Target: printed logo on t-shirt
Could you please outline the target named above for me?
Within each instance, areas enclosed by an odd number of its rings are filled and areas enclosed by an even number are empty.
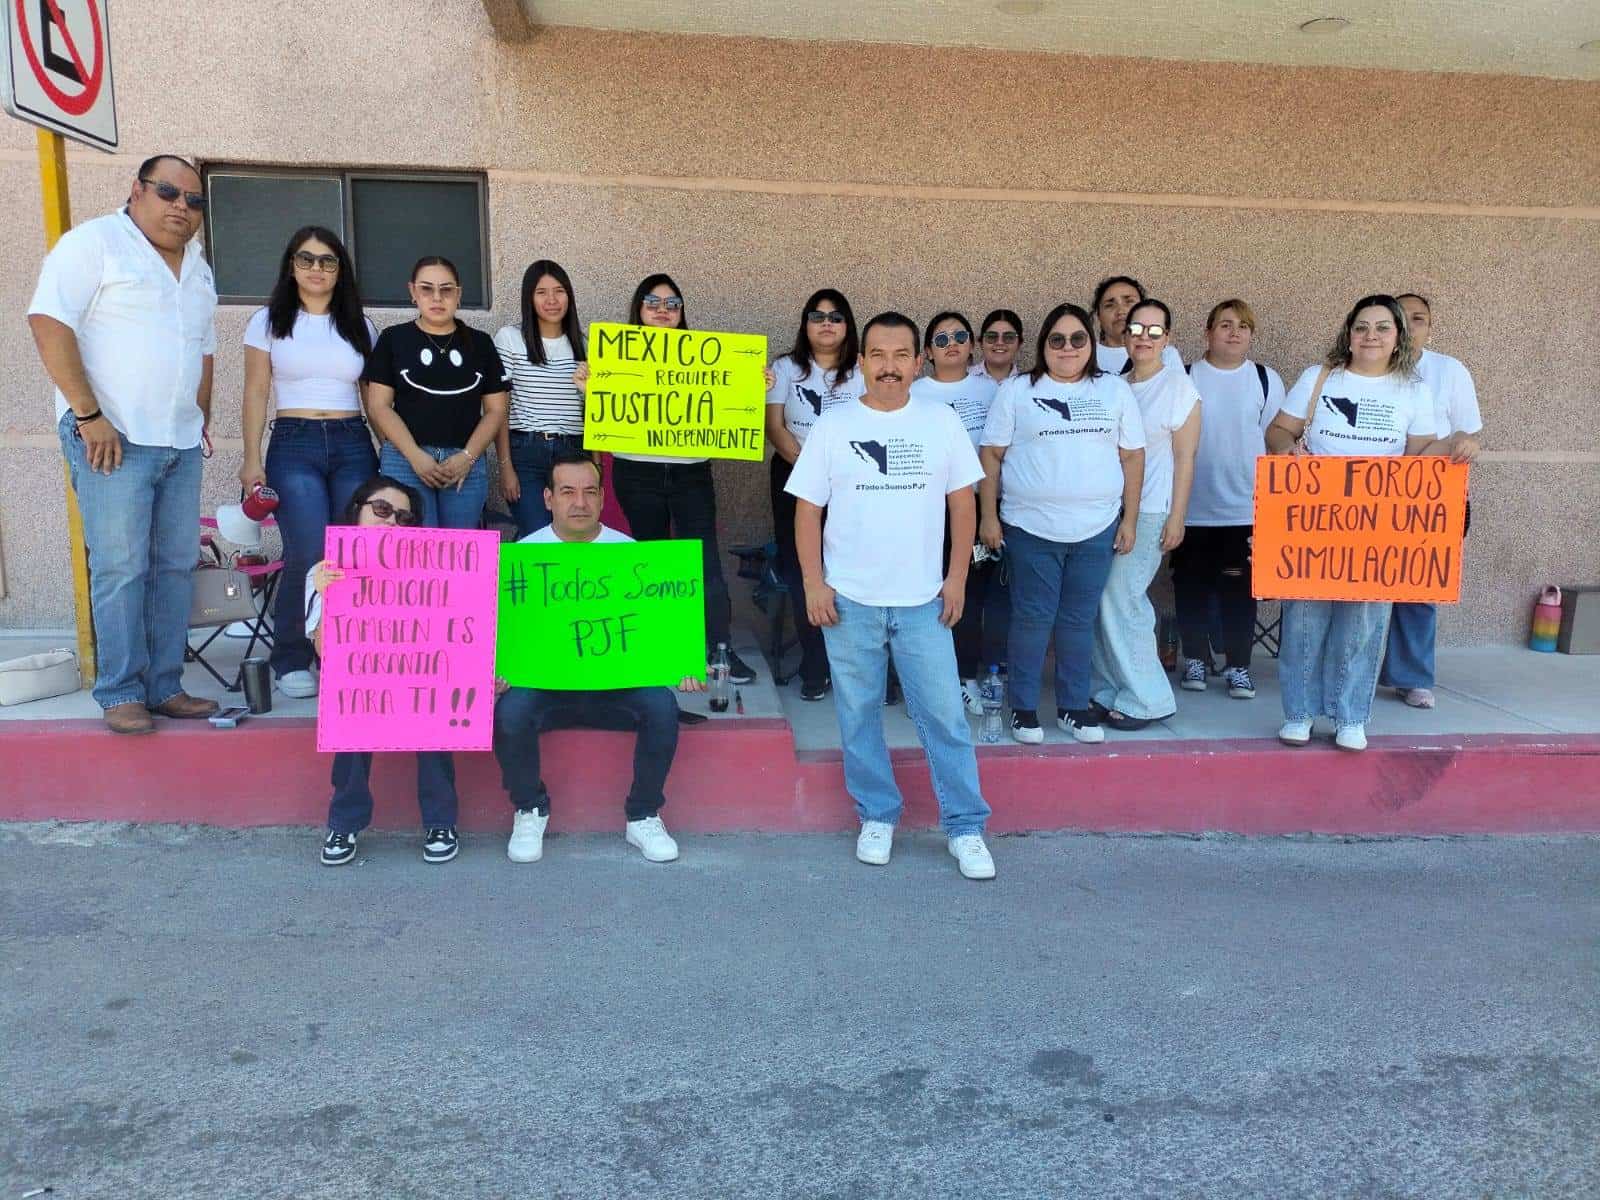
[[[922,490],[926,488],[927,471],[924,446],[919,442],[898,438],[890,438],[885,441],[867,440],[851,440],[848,444],[852,452],[865,463],[871,465],[879,476],[907,479],[904,483],[885,484],[869,483],[856,483],[856,491],[904,490]]]
[[[1323,431],[1326,436],[1338,438],[1364,437],[1363,441],[1378,438],[1385,440],[1392,439],[1399,428],[1395,406],[1389,401],[1371,398],[1358,399],[1324,394],[1320,398],[1328,411],[1337,415],[1354,433],[1343,433],[1336,429]]]
[[[1105,433],[1114,431],[1109,416],[1100,398],[1092,393],[1076,397],[1069,402],[1052,396],[1033,396],[1031,401],[1043,411],[1052,412],[1069,426],[1065,428],[1044,428],[1039,430],[1039,436],[1052,436],[1071,433]]]
[[[796,389],[797,395],[809,405],[815,415],[820,416],[823,408],[823,396],[816,391],[797,384]]]
[[[399,373],[401,378],[415,390],[438,396],[453,396],[465,394],[479,387],[483,380],[482,372],[474,372],[472,380],[459,387],[443,387],[443,383],[457,383],[465,374],[455,374],[463,371],[465,360],[460,350],[447,344],[448,350],[441,350],[425,345],[419,351],[418,379],[412,377],[411,368],[402,368]],[[420,379],[426,379],[439,386],[429,386]]]

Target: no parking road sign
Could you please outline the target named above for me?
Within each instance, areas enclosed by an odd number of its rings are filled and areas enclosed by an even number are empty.
[[[0,0],[5,11],[8,52],[0,80],[3,84],[5,109],[12,115],[110,152],[117,148],[118,138],[112,79],[108,0]]]

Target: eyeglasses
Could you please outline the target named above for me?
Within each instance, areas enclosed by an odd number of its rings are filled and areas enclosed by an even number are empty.
[[[336,272],[340,266],[338,256],[331,254],[315,255],[305,251],[297,251],[292,258],[295,266],[303,270],[319,269],[325,272]]]
[[[154,188],[159,198],[166,203],[170,203],[182,196],[188,208],[193,211],[203,211],[206,205],[206,198],[203,193],[185,191],[167,182],[140,177],[139,182],[147,187]]]
[[[678,297],[661,297],[653,295],[647,295],[642,300],[642,307],[652,311],[665,310],[669,312],[675,312],[683,309],[683,300]]]
[[[1081,349],[1089,344],[1089,336],[1084,330],[1078,330],[1069,335],[1057,332],[1049,334],[1046,340],[1047,347],[1053,350],[1061,350],[1070,345],[1074,349]]]
[[[991,330],[983,333],[981,340],[986,344],[992,345],[997,344],[1013,344],[1019,341],[1019,334],[1014,331]]]
[[[942,332],[933,336],[928,340],[937,348],[945,348],[953,343],[959,346],[966,345],[971,338],[965,329],[949,332]]]
[[[363,503],[361,507],[370,507],[374,516],[381,520],[393,519],[396,524],[403,526],[413,526],[420,523],[420,516],[409,508],[401,509],[382,499],[372,499]]]
[[[1126,332],[1133,337],[1146,336],[1152,339],[1159,339],[1167,333],[1167,328],[1160,324],[1146,324],[1138,322],[1128,322],[1126,326]]]
[[[807,322],[814,325],[827,324],[844,324],[846,319],[844,314],[839,311],[809,310],[806,315]]]
[[[447,300],[457,297],[460,293],[461,289],[459,284],[451,283],[436,285],[425,282],[413,284],[419,296],[430,299],[437,298],[443,300]]]

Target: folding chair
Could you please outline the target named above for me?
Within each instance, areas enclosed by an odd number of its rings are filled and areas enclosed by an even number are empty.
[[[1254,626],[1253,643],[1259,646],[1275,659],[1280,655],[1282,613],[1280,607],[1274,612],[1271,621],[1263,621],[1258,613]]]
[[[753,598],[756,607],[770,618],[766,655],[772,671],[775,686],[784,686],[793,678],[794,672],[784,674],[781,661],[788,651],[798,646],[798,637],[785,638],[786,620],[790,606],[789,590],[777,570],[777,547],[774,540],[760,545],[753,544],[730,547],[729,553],[738,559],[737,577],[754,581]]]
[[[214,597],[197,597],[191,611],[189,630],[210,629],[209,633],[198,646],[186,645],[185,661],[199,663],[226,691],[235,692],[242,690],[243,661],[230,682],[205,658],[205,654],[228,627],[236,622],[243,624],[251,631],[242,658],[253,657],[258,646],[267,650],[273,643],[270,615],[284,565],[281,557],[271,562],[242,564],[229,560],[219,545],[220,539],[216,518],[201,517],[200,542],[202,560],[208,553],[216,565],[202,564],[197,570],[226,572],[228,576]],[[269,516],[261,522],[263,530],[276,529],[275,519]]]

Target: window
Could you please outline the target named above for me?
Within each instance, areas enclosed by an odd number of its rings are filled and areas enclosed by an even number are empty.
[[[264,303],[270,294],[284,247],[296,228],[317,223],[339,233],[357,266],[364,303],[376,307],[409,307],[407,285],[412,264],[423,255],[444,255],[460,269],[464,308],[487,309],[491,304],[487,258],[486,182],[482,174],[262,168],[209,165],[204,171],[207,196],[206,243],[222,303]]]

